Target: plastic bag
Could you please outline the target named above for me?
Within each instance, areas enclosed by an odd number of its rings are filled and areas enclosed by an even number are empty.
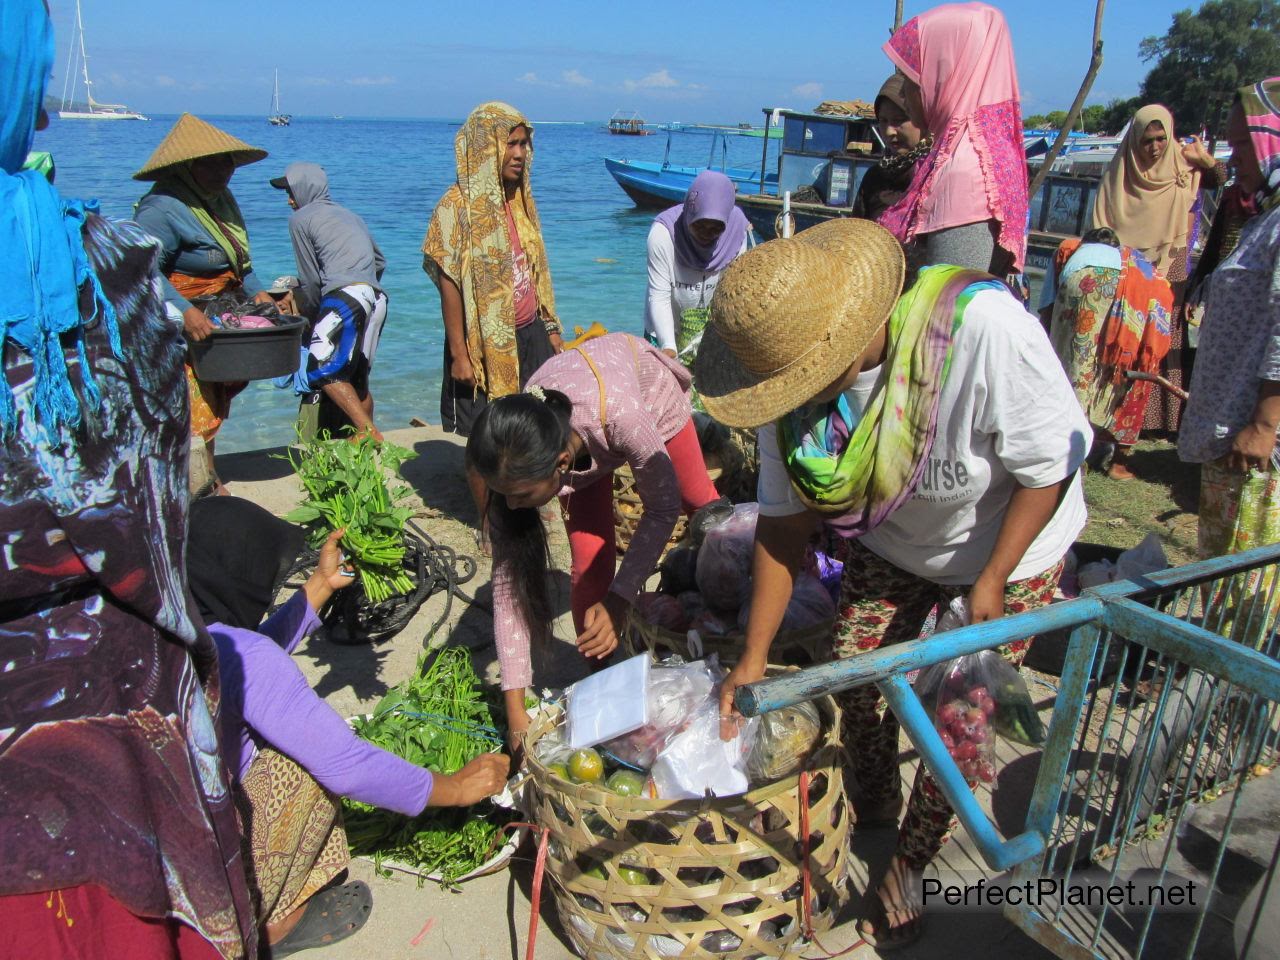
[[[660,581],[660,592],[676,595],[697,589],[696,575],[698,558],[698,549],[689,541],[682,541],[669,550],[659,565]]]
[[[649,654],[641,654],[594,673],[566,689],[568,744],[575,749],[589,747],[643,727],[649,720],[647,700],[645,696],[651,665]]]
[[[650,774],[658,797],[662,799],[700,799],[709,791],[716,797],[734,796],[745,793],[749,787],[746,766],[759,721],[757,717],[747,720],[736,737],[728,742],[720,739],[719,703],[713,694],[694,714],[688,726],[671,740],[659,754]]]
[[[758,514],[758,503],[749,503],[736,506],[731,518],[707,531],[702,545],[698,551],[696,578],[698,589],[709,606],[717,610],[735,614],[749,596],[756,521]]]
[[[704,541],[707,532],[732,518],[734,511],[734,506],[727,497],[721,497],[700,507],[691,517],[688,528],[688,536],[696,550]]]
[[[671,737],[683,730],[693,712],[708,699],[723,673],[716,659],[688,664],[657,665],[651,668],[646,695],[649,719],[646,725],[632,732],[602,744],[603,750],[625,763],[646,770],[652,767],[658,755]]]
[[[820,580],[806,573],[797,577],[780,628],[782,630],[794,630],[813,626],[831,620],[835,613],[835,604],[829,592]],[[738,628],[745,631],[749,618],[751,605],[749,597],[739,610],[737,621]]]
[[[723,617],[710,609],[705,608],[690,620],[689,629],[698,632],[701,636],[720,637],[727,636],[734,631],[734,620]]]
[[[1115,562],[1105,559],[1082,565],[1077,574],[1079,589],[1086,589],[1115,581],[1137,579],[1167,568],[1169,564],[1162,545],[1157,535],[1152,533],[1147,535],[1140,544],[1121,553]]]
[[[838,603],[844,566],[843,562],[830,556],[822,550],[816,550],[814,558],[814,573],[830,593],[833,604]]]
[[[666,593],[656,592],[646,592],[639,594],[635,602],[636,612],[645,623],[677,632],[683,632],[688,628],[689,617],[680,601],[676,597]]]
[[[763,714],[759,719],[760,724],[748,761],[747,772],[753,782],[767,782],[787,776],[798,770],[816,746],[821,734],[821,717],[813,702],[805,701],[789,707]]]

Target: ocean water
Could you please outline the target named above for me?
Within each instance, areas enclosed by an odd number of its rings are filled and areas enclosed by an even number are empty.
[[[287,229],[289,210],[284,194],[267,183],[293,161],[310,160],[326,167],[334,199],[364,217],[388,260],[383,283],[390,299],[389,313],[371,379],[376,421],[383,430],[407,426],[412,416],[438,423],[444,335],[437,291],[421,268],[421,243],[433,206],[456,177],[453,146],[458,121],[296,118],[289,128],[272,127],[261,117],[206,117],[222,129],[271,153],[265,161],[238,169],[231,184],[248,225],[255,270],[264,283],[296,271]],[[654,212],[637,209],[604,169],[604,156],[659,161],[666,150],[667,136],[616,137],[596,124],[536,124],[532,185],[542,221],[559,314],[567,331],[599,321],[611,330],[641,332],[646,282],[646,238]],[[35,148],[54,153],[59,190],[69,196],[100,199],[105,215],[126,219],[148,185],[130,179],[171,127],[174,117],[157,117],[147,122],[53,121],[37,138]],[[231,417],[218,436],[219,453],[278,445],[290,441],[298,404],[292,393],[255,381],[235,400]],[[673,133],[670,158],[673,163],[706,165],[711,153],[710,133]],[[728,164],[753,167],[760,163],[760,138],[727,136]]]

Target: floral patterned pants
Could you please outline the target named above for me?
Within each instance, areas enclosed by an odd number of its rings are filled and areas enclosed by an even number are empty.
[[[967,590],[963,587],[939,585],[902,570],[853,541],[847,541],[842,549],[845,566],[833,639],[833,655],[837,658],[853,657],[877,648],[918,638],[928,615],[936,605],[944,607]],[[896,716],[884,708],[878,688],[871,684],[841,695],[844,741],[849,751],[859,806],[882,806],[901,794],[898,758],[899,726]],[[920,764],[899,834],[897,853],[911,868],[922,869],[932,861],[953,830],[957,819],[932,775]],[[1061,560],[1046,572],[1005,586],[1005,615],[1042,607],[1052,599],[1062,568]],[[1020,666],[1030,641],[1016,641],[997,649],[1015,667]]]

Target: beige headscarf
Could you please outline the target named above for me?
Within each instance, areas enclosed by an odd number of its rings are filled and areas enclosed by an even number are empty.
[[[443,273],[458,286],[463,300],[468,352],[479,388],[492,398],[520,391],[514,320],[514,265],[504,209],[505,198],[501,170],[507,140],[514,127],[525,126],[532,140],[532,125],[518,110],[502,102],[488,102],[474,109],[455,138],[457,178],[435,209],[423,245],[424,267],[438,286]],[[535,281],[541,321],[559,326],[540,223],[529,182],[533,156],[531,146],[520,186],[510,205],[519,238]]]
[[[1192,169],[1183,157],[1175,135],[1172,115],[1163,105],[1143,106],[1134,116],[1125,139],[1101,180],[1092,216],[1092,227],[1112,227],[1122,243],[1138,250],[1153,263],[1161,274],[1166,274],[1188,244],[1189,216],[1199,185],[1199,172]],[[1153,122],[1161,123],[1168,137],[1168,144],[1159,161],[1145,171],[1141,169],[1138,151],[1145,129]]]

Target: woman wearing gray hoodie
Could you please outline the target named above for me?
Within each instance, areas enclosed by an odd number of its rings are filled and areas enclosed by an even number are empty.
[[[299,370],[296,385],[303,394],[302,409],[304,423],[309,406],[316,405],[315,431],[327,430],[335,436],[350,427],[358,436],[367,433],[382,439],[373,422],[373,398],[367,381],[387,311],[387,296],[379,285],[386,261],[361,217],[331,200],[326,173],[318,164],[297,161],[287,166],[283,176],[270,180],[273,186],[288,191],[290,206],[294,208],[289,224],[300,284],[293,294],[299,309],[312,323],[305,368]]]

